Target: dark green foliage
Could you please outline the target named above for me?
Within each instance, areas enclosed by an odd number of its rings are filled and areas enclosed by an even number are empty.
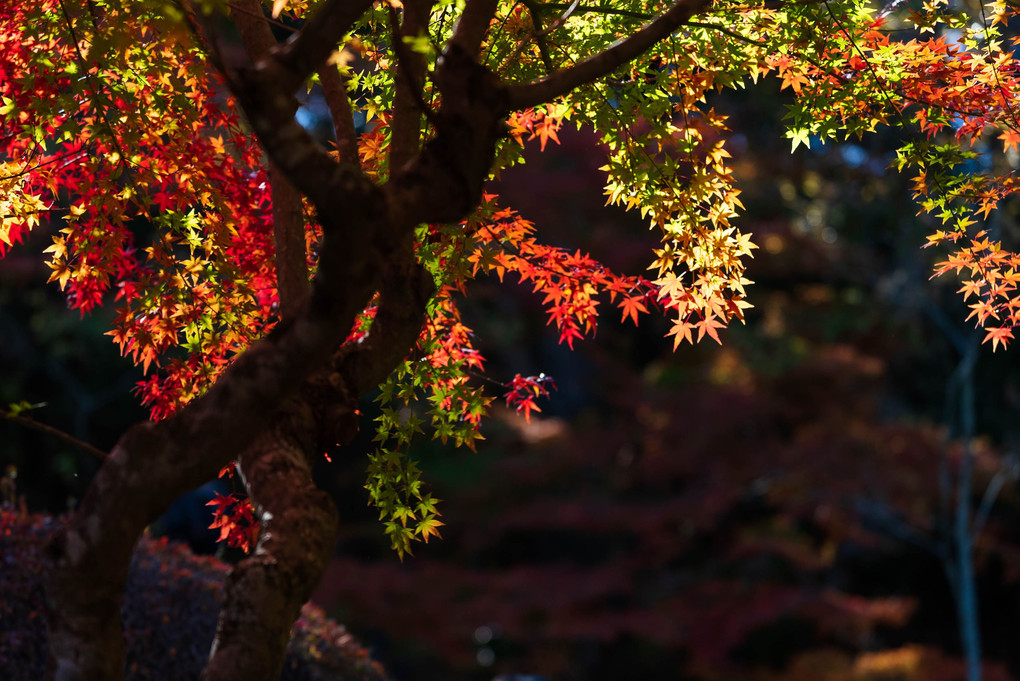
[[[222,585],[228,566],[214,558],[193,556],[184,546],[144,538],[138,546],[129,574],[122,614],[127,644],[127,681],[185,681],[198,678],[209,651],[222,596]],[[0,679],[7,681],[36,681],[44,677],[47,649],[43,605],[41,550],[59,522],[51,517],[26,515],[0,509]],[[379,666],[342,626],[326,618],[320,609],[307,604],[293,631],[280,681],[385,681],[386,677]]]

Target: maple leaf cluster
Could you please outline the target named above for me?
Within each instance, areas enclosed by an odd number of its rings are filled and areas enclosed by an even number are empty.
[[[540,143],[540,149],[544,151],[549,140],[559,143],[558,133],[565,119],[569,117],[570,110],[568,106],[552,104],[542,108],[530,108],[522,112],[511,114],[508,120],[509,134],[520,144],[537,138]]]
[[[1001,1],[978,6],[976,17],[954,9],[944,0],[934,0],[918,11],[895,11],[895,5],[877,15],[864,7],[840,11],[828,5],[815,11],[833,21],[838,31],[823,41],[815,39],[818,57],[810,59],[777,58],[773,63],[784,83],[798,94],[798,104],[791,113],[793,124],[788,135],[796,145],[843,136],[860,136],[883,124],[920,133],[900,146],[894,166],[899,170],[914,169],[913,190],[921,211],[938,220],[941,228],[929,236],[925,246],[951,245],[947,259],[934,266],[935,277],[950,272],[967,276],[960,291],[966,300],[975,297],[970,316],[995,348],[1007,345],[1020,318],[1014,275],[1020,264],[1020,255],[1003,246],[996,208],[1019,188],[1008,154],[1017,152],[1020,135],[1018,88],[1020,84],[1020,64],[1012,52],[1020,38],[1006,35],[1017,8]]]
[[[254,509],[249,499],[243,495],[235,494],[225,495],[217,493],[214,499],[208,502],[206,506],[211,506],[214,519],[209,528],[219,530],[220,534],[217,541],[226,542],[227,546],[248,552],[254,547],[259,531],[259,525],[254,516]]]
[[[629,318],[637,325],[639,313],[648,313],[662,295],[651,282],[642,277],[624,275],[614,272],[586,254],[540,243],[535,236],[535,226],[510,209],[499,208],[493,195],[488,195],[483,210],[488,213],[487,218],[475,233],[475,249],[467,258],[472,267],[472,276],[482,272],[495,273],[501,283],[508,272],[516,274],[519,282],[531,284],[534,292],[542,295],[549,317],[548,324],[554,324],[559,332],[559,341],[572,349],[575,340],[594,333],[597,329],[599,296],[604,294],[621,309],[623,321]]]
[[[555,382],[549,377],[544,374],[536,376],[523,377],[519,373],[507,384],[507,391],[504,396],[507,406],[515,409],[518,414],[523,414],[527,422],[530,422],[530,412],[541,412],[535,401],[539,397],[549,398],[549,388],[556,389]]]
[[[84,52],[71,37],[92,32],[92,17],[68,15],[57,2],[43,2],[31,7],[7,5],[0,12],[6,57],[0,67],[0,96],[6,121],[0,152],[6,159],[1,182],[18,184],[3,194],[14,215],[31,206],[60,218],[49,254],[50,279],[66,291],[69,305],[87,314],[111,295],[118,304],[112,337],[122,352],[145,370],[160,368],[139,385],[139,393],[155,418],[164,417],[202,391],[232,358],[273,325],[276,299],[268,187],[259,147],[244,128],[232,103],[223,101],[222,89],[192,52],[180,49],[179,36],[143,5],[110,9],[105,21],[117,29],[95,38],[91,50]],[[19,241],[39,220],[36,213],[14,222],[8,213],[4,220],[4,241]]]

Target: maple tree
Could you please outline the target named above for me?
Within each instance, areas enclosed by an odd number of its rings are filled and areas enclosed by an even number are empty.
[[[899,169],[912,168],[920,207],[944,222],[928,243],[951,248],[935,274],[967,272],[962,291],[993,349],[1009,343],[1019,316],[1017,255],[1003,246],[992,212],[1016,187],[1009,168],[978,167],[990,144],[1017,151],[1014,85],[1018,70],[1009,47],[1010,4],[969,9],[934,0],[917,12],[894,4],[877,11],[860,2],[740,3],[618,1],[595,5],[470,0],[454,2],[277,1],[88,3],[52,1],[0,7],[0,256],[40,227],[53,231],[46,261],[71,306],[85,314],[108,302],[118,311],[111,338],[148,376],[137,388],[153,419],[129,429],[107,457],[87,496],[51,547],[48,611],[54,674],[61,678],[117,678],[124,664],[118,606],[127,564],[139,533],[177,496],[226,469],[238,471],[250,500],[217,499],[224,540],[246,548],[257,535],[257,550],[233,570],[205,678],[270,678],[279,667],[287,632],[325,567],[338,525],[332,501],[311,481],[310,461],[358,430],[357,399],[378,388],[377,450],[369,456],[366,487],[396,551],[439,534],[440,519],[407,445],[427,426],[436,438],[473,448],[491,398],[478,379],[485,367],[456,303],[473,278],[489,273],[529,284],[541,297],[561,341],[569,346],[596,330],[600,304],[616,305],[624,321],[656,310],[671,320],[674,345],[712,338],[747,307],[743,262],[754,246],[731,222],[742,205],[727,161],[726,120],[707,103],[711,92],[774,74],[795,97],[788,118],[793,146],[869,132],[881,124],[919,131],[898,152]],[[647,277],[613,272],[589,255],[543,244],[535,226],[483,188],[488,177],[520,161],[522,140],[556,141],[565,123],[592,126],[606,145],[607,201],[638,210],[661,236]],[[334,142],[322,146],[298,123],[296,94],[314,86],[330,112]],[[528,418],[551,386],[546,376],[516,376],[502,388],[509,404]],[[369,121],[360,133],[353,124],[356,111]],[[290,35],[278,44],[271,25]]]

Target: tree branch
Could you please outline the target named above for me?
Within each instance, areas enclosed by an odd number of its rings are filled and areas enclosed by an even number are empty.
[[[144,527],[154,521],[176,497],[208,480],[251,444],[287,396],[293,394],[309,374],[328,360],[375,289],[379,259],[366,256],[367,264],[350,270],[344,264],[353,259],[340,235],[333,230],[324,233],[323,252],[310,301],[292,321],[281,323],[276,330],[241,354],[208,391],[164,422],[137,424],[124,434],[92,482],[76,513],[53,539],[46,553],[49,562],[46,602],[53,673],[65,680],[115,679],[123,673],[124,647],[119,617],[121,598],[133,548]],[[370,232],[372,221],[386,215],[381,196],[366,197],[349,207],[352,230]]]
[[[960,633],[968,679],[974,681],[980,679],[981,647],[978,625],[978,607],[973,560],[973,538],[970,520],[972,485],[974,462],[973,444],[975,424],[975,403],[974,370],[980,348],[977,334],[972,334],[972,340],[958,367],[960,374],[960,437],[963,449],[957,475],[956,506],[953,538],[955,543],[959,599],[957,603]]]
[[[399,223],[421,224],[425,222],[444,223],[460,221],[476,207],[480,199],[484,181],[488,177],[494,157],[496,143],[505,133],[503,122],[508,112],[506,92],[493,74],[455,44],[449,46],[437,66],[434,81],[441,95],[441,107],[432,118],[436,133],[414,160],[401,169],[392,169],[390,179],[382,188],[389,198],[391,219]]]
[[[646,21],[654,17],[651,14],[607,7],[603,7],[584,5],[578,5],[575,11],[582,14],[589,13],[604,14],[632,18],[636,20]],[[542,3],[541,8],[551,10],[566,9],[575,3]],[[524,5],[528,6],[527,1]]]
[[[1001,462],[1000,467],[988,484],[984,493],[979,507],[975,514],[972,529],[973,542],[976,543],[987,522],[998,495],[1007,482],[1016,480],[1020,469],[1020,464],[1014,455],[1010,454]]]
[[[341,164],[348,164],[360,168],[360,162],[353,111],[340,73],[334,65],[326,63],[318,72],[320,82],[327,105],[330,111],[337,143],[338,156]]]
[[[434,292],[434,285],[430,274],[416,262],[409,242],[403,257],[397,255],[384,271],[375,318],[366,336],[358,342],[345,345],[333,358],[330,364],[308,381],[301,393],[307,404],[313,405],[318,423],[316,452],[336,446],[349,444],[358,431],[356,412],[358,397],[376,387],[399,366],[413,348],[422,328],[428,302]]]
[[[468,0],[465,8],[458,21],[453,34],[447,44],[447,50],[456,45],[465,55],[474,59],[478,57],[481,44],[487,32],[498,5],[498,0]]]
[[[415,261],[410,235],[386,266],[381,285],[379,307],[368,337],[360,343],[345,346],[331,364],[308,381],[302,391],[240,457],[240,471],[261,523],[260,538],[254,555],[238,564],[230,574],[210,661],[203,674],[202,681],[231,681],[235,679],[276,679],[279,673],[291,624],[319,581],[331,555],[338,524],[335,507],[329,497],[315,487],[311,477],[311,459],[325,447],[350,441],[357,429],[356,397],[381,382],[404,358],[420,332],[426,308],[434,288],[430,274]]]
[[[271,166],[270,173],[276,276],[281,319],[291,319],[298,311],[310,289],[304,217],[301,196],[279,169]]]
[[[420,144],[422,115],[430,115],[422,96],[422,91],[426,66],[423,54],[408,49],[402,40],[406,37],[415,37],[427,30],[434,0],[405,0],[403,18],[398,28],[396,20],[396,10],[389,5],[394,51],[397,56],[397,72],[395,78],[395,92],[390,130],[390,148],[389,163],[391,172],[402,167],[418,153]]]
[[[269,177],[271,188],[276,277],[281,319],[289,319],[296,313],[309,290],[309,274],[308,270],[304,220],[301,197],[282,172],[271,165]],[[257,62],[269,55],[271,50],[277,44],[258,0],[236,0],[229,7],[251,62]]]
[[[66,681],[120,678],[124,664],[124,645],[119,608],[132,552],[140,534],[178,495],[205,482],[254,443],[287,400],[330,360],[372,294],[380,288],[384,264],[408,246],[415,224],[431,220],[446,222],[460,220],[477,205],[507,110],[505,93],[494,76],[454,45],[437,68],[436,83],[443,97],[435,136],[414,162],[407,164],[383,189],[374,186],[355,165],[335,163],[293,119],[297,103],[268,58],[253,67],[246,55],[215,51],[212,55],[273,164],[313,203],[324,231],[319,263],[310,294],[295,314],[237,357],[206,393],[163,422],[137,424],[122,436],[91,484],[76,512],[47,548],[46,614],[50,637],[50,675]],[[331,26],[341,33],[349,23],[329,14],[330,9],[351,7],[328,0],[309,24]],[[301,43],[302,31],[290,54],[307,65],[318,63],[309,52],[326,44],[321,40]],[[408,349],[380,346],[379,357]],[[357,384],[375,374],[366,371]],[[372,363],[382,372],[385,362]],[[228,67],[228,57],[240,62]]]
[[[294,34],[298,29],[283,22],[266,15],[262,6],[260,5],[257,10],[253,9],[249,3],[227,2],[227,6],[234,11],[241,12],[253,17],[262,17],[268,23],[279,28],[287,31]]]
[[[357,395],[378,386],[399,364],[413,347],[422,329],[428,302],[435,290],[431,275],[415,261],[412,253],[407,253],[407,257],[397,260],[384,274],[377,313],[367,336],[361,343],[345,346],[334,360],[333,369],[342,379],[347,391]]]
[[[579,86],[590,82],[610,73],[620,66],[632,60],[669,35],[691,17],[707,7],[711,0],[678,0],[670,9],[628,37],[618,41],[600,53],[591,56],[569,68],[558,71],[547,77],[525,84],[518,84],[508,87],[510,110],[518,110],[553,100]]]
[[[863,497],[856,497],[853,503],[853,508],[862,518],[865,528],[918,547],[934,555],[938,556],[942,550],[940,543],[902,518],[898,513],[886,505],[874,500]]]
[[[236,679],[277,679],[290,629],[301,608],[318,583],[332,553],[338,525],[336,510],[329,496],[316,488],[311,476],[311,460],[325,447],[350,441],[357,428],[356,397],[381,382],[402,361],[420,333],[427,304],[434,289],[430,274],[415,261],[410,237],[386,267],[381,286],[379,308],[368,337],[362,343],[345,346],[330,365],[311,378],[303,389],[241,455],[239,469],[261,525],[257,550],[231,571],[211,657],[203,674],[202,681],[232,681]]]
[[[278,78],[278,71],[266,65],[272,60],[264,59],[253,67],[248,59],[243,63],[227,64],[225,60],[219,60],[224,76],[272,163],[282,170],[292,184],[313,203],[325,231],[332,229],[345,230],[350,221],[349,201],[359,201],[371,195],[378,199],[377,189],[356,164],[334,162],[293,116],[299,104]],[[348,230],[347,237],[364,242],[369,235]],[[358,244],[349,242],[350,253],[356,253]]]
[[[274,50],[274,60],[282,70],[279,86],[281,90],[292,95],[307,78],[321,66],[335,49],[356,20],[372,6],[374,0],[325,0],[298,33],[294,34],[287,42]]]

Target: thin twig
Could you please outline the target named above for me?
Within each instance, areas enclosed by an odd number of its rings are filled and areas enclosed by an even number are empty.
[[[263,11],[255,12],[234,2],[228,2],[227,5],[233,10],[253,17],[262,19],[268,23],[296,34],[299,30],[267,15]]]
[[[67,10],[64,0],[59,0],[61,13],[75,48],[77,66],[84,74],[92,93],[93,102],[97,104],[102,113],[102,118],[105,125],[108,138],[118,155],[118,161],[127,177],[131,176],[130,169],[128,165],[128,157],[121,145],[114,128],[108,106],[100,100],[100,89],[84,55],[81,50],[79,38],[70,15]]]
[[[941,554],[941,548],[938,542],[932,539],[929,535],[910,524],[891,508],[875,500],[859,497],[854,499],[853,508],[865,521],[870,521],[872,525],[872,531],[886,534],[892,538],[915,546],[937,556]]]
[[[647,21],[655,15],[645,13],[606,7],[602,7],[583,5],[576,3],[544,3],[541,7],[544,9],[563,9],[575,5],[575,11],[583,14],[590,13],[604,14],[631,18],[641,21]],[[529,4],[525,2],[526,7]]]
[[[1007,482],[1016,479],[1019,471],[1020,465],[1014,456],[1007,456],[1000,467],[987,486],[979,507],[975,515],[972,528],[972,539],[975,543],[987,523],[992,508],[1000,492]]]
[[[108,457],[107,453],[84,441],[77,438],[62,430],[27,417],[15,414],[6,410],[0,409],[0,418],[2,418],[35,430],[48,434],[90,454],[100,460],[104,460]]]

